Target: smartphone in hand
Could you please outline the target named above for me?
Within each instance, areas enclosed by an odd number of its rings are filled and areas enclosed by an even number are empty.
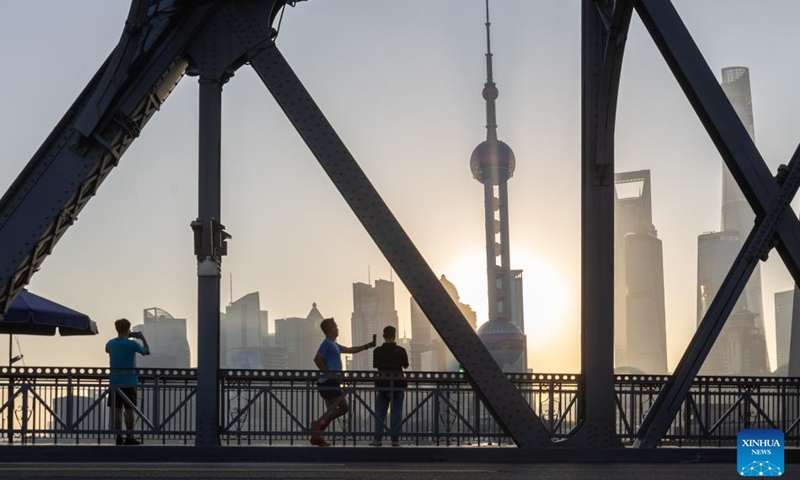
[[[372,336],[372,340],[371,345],[373,348],[376,347],[376,334],[373,334]]]

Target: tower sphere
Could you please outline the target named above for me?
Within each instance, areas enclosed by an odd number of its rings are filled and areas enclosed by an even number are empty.
[[[493,84],[486,84],[482,92],[482,95],[485,100],[491,100],[493,101],[497,99],[499,95],[499,91],[497,87]]]
[[[513,176],[516,162],[514,154],[510,147],[504,142],[497,140],[488,140],[479,144],[474,150],[471,156],[470,163],[471,170],[475,179],[484,184],[497,185],[506,181]]]
[[[490,320],[482,325],[478,330],[478,335],[497,363],[502,368],[515,364],[519,360],[525,349],[525,337],[517,326],[508,320]]]

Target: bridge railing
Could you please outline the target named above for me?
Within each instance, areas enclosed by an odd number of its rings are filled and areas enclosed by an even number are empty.
[[[108,385],[108,368],[88,368],[26,367],[22,368],[0,368],[0,442],[34,443],[110,443],[114,440],[108,405],[112,391]],[[310,434],[309,425],[322,415],[325,407],[317,392],[318,371],[221,370],[221,442],[232,445],[305,445]],[[508,445],[512,441],[505,436],[461,373],[425,372],[407,372],[401,439],[404,444],[425,445]],[[196,388],[195,371],[188,369],[140,369],[137,396],[135,434],[150,444],[194,444]],[[553,438],[566,438],[578,423],[579,375],[561,375],[509,374]],[[351,411],[328,428],[326,438],[338,444],[359,445],[373,440],[375,421],[375,381],[382,378],[392,380],[392,376],[371,372],[344,372],[340,381]]]
[[[783,431],[787,445],[800,446],[800,378],[776,377],[737,377],[703,376],[697,378],[663,440],[662,445],[734,446],[738,432],[743,429],[779,429]],[[632,442],[636,430],[670,376],[618,375],[616,379],[617,430],[624,442]]]
[[[325,407],[317,393],[318,371],[225,371],[223,409],[228,414],[223,422],[224,440],[230,443],[305,443],[309,434],[308,425],[321,416]],[[505,445],[510,443],[466,380],[463,373],[421,372],[406,372],[403,378],[407,382],[401,428],[403,443],[418,445]],[[578,423],[579,375],[546,375],[510,374],[509,376],[541,419],[552,438],[566,438]],[[376,372],[344,372],[341,382],[350,411],[328,428],[325,436],[334,442],[355,445],[368,442],[373,438],[375,421],[375,380],[392,379],[392,375],[383,375]]]
[[[107,368],[26,367],[22,368],[0,368],[0,443],[45,444],[57,443],[100,444],[113,442],[108,403],[110,394]],[[787,445],[800,446],[800,378],[753,378],[699,377],[662,444],[667,445],[732,445],[740,428],[780,428],[785,432]],[[311,424],[325,409],[316,387],[318,371],[220,370],[220,405],[221,443],[228,445],[306,445]],[[461,373],[407,372],[401,443],[408,445],[432,446],[445,445],[502,446],[511,444]],[[189,369],[140,369],[135,434],[149,444],[194,444],[196,393],[196,371]],[[572,374],[508,374],[554,439],[568,438],[580,424],[581,376]],[[376,372],[345,372],[340,381],[351,411],[327,429],[326,438],[339,445],[365,445],[373,439],[375,420],[375,380],[393,378]],[[630,444],[639,425],[669,376],[618,376],[616,380],[617,430],[624,442]]]

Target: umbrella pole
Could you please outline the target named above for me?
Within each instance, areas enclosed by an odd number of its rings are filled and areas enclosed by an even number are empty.
[[[13,338],[13,334],[9,334],[9,345],[8,360],[8,364],[10,368],[12,364],[12,354]]]

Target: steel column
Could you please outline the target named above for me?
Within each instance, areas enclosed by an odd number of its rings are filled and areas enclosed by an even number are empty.
[[[615,431],[616,407],[615,403],[613,334],[614,328],[613,295],[614,281],[614,152],[613,146],[617,92],[623,51],[632,9],[632,1],[615,2],[583,0],[582,6],[582,266],[581,361],[585,392],[581,398],[580,407],[584,423],[572,443],[580,446],[599,447],[618,447],[622,445]]]
[[[222,82],[218,77],[200,77],[199,129],[199,217],[203,239],[207,244],[203,255],[198,256],[198,366],[197,375],[196,446],[213,446],[219,444],[219,359],[220,261],[213,253],[213,247],[208,251],[212,244],[213,228],[212,221],[221,219],[221,104]]]
[[[601,124],[603,96],[607,93],[600,91],[600,80],[603,66],[605,29],[597,12],[595,0],[583,0],[582,25],[583,30],[582,47],[582,210],[581,223],[582,227],[581,340],[581,369],[584,380],[584,392],[580,406],[584,422],[579,433],[585,442],[592,441],[599,446],[607,446],[617,443],[614,424],[615,418],[613,356],[613,285],[614,210],[613,155],[601,155],[597,147],[598,137],[614,133],[604,131]]]

